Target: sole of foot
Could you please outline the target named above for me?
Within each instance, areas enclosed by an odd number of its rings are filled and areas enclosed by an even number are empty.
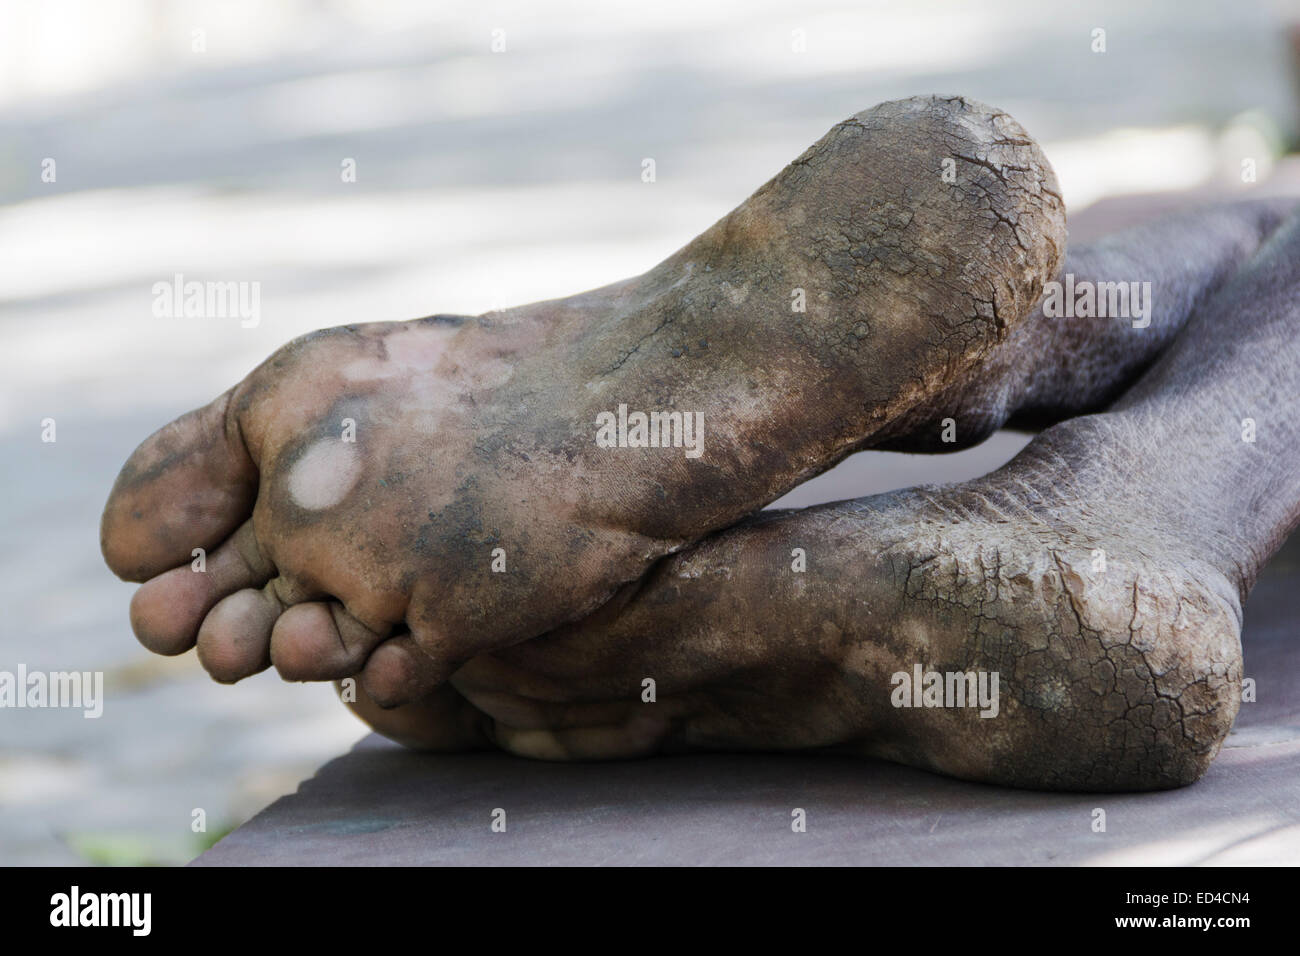
[[[1298,329],[1300,321],[1300,218],[1241,210],[1200,220],[1189,250],[1162,244],[1151,273],[1167,291],[1156,325],[1173,324],[1153,360],[1101,414],[1080,414],[1103,397],[1086,381],[1031,394],[1076,415],[1045,430],[1007,466],[970,483],[924,487],[794,512],[765,512],[666,559],[583,623],[469,662],[451,678],[458,708],[482,714],[472,741],[426,707],[358,710],[378,730],[420,747],[497,745],[520,755],[552,759],[623,757],[683,749],[829,749],[872,755],[988,783],[1058,790],[1149,790],[1189,784],[1206,770],[1241,706],[1241,608],[1262,566],[1300,522]],[[1106,334],[1017,353],[1016,359],[1057,372],[1062,362],[1128,353]],[[1196,282],[1175,281],[1166,268],[1191,269]]]
[[[331,329],[291,342],[220,399],[164,427],[131,455],[111,493],[102,522],[102,548],[109,566],[123,578],[145,582],[132,603],[132,625],[146,648],[170,655],[195,647],[213,677],[232,682],[274,664],[288,680],[328,680],[359,674],[370,698],[388,706],[420,698],[472,656],[534,637],[593,611],[664,556],[746,515],[855,450],[909,409],[979,361],[1030,310],[1059,264],[1065,242],[1064,213],[1052,170],[1033,140],[1006,114],[962,98],[922,97],[879,105],[840,124],[728,216],[660,265],[639,277],[570,298],[464,319],[452,317]]]
[[[486,741],[521,756],[553,760],[619,758],[694,750],[834,750],[878,757],[980,782],[1052,790],[1145,790],[1184,786],[1202,775],[1236,718],[1241,680],[1239,588],[1191,548],[1112,500],[1109,510],[1088,493],[1111,424],[1095,416],[1054,427],[1007,469],[963,485],[925,487],[795,512],[766,512],[666,560],[645,580],[582,624],[469,662],[451,678],[457,692],[492,723],[475,726],[474,746]],[[362,713],[375,729],[427,750],[471,746],[468,736],[448,737],[440,721],[414,709]]]

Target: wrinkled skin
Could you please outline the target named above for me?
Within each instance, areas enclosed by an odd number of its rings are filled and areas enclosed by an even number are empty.
[[[1149,789],[1187,784],[1205,770],[1237,713],[1240,607],[1259,567],[1296,521],[1295,414],[1298,233],[1289,203],[1240,203],[1157,224],[1072,251],[1064,269],[1085,278],[1152,280],[1157,313],[1146,330],[1111,320],[1046,320],[1031,308],[1064,248],[1061,207],[1047,161],[1006,116],[963,100],[930,98],[880,106],[839,126],[723,221],[646,275],[587,294],[499,313],[329,330],[290,344],[224,397],[153,435],[125,466],[104,513],[104,555],[121,576],[147,582],[132,604],[133,626],[150,649],[177,654],[193,646],[217,679],[235,680],[273,664],[289,679],[361,678],[356,711],[379,731],[418,748],[453,750],[490,746],[549,759],[605,758],[687,749],[836,749],[885,757],[976,780],[1050,789]],[[1007,421],[1054,425],[1006,467],[980,480],[788,512],[744,516],[859,447],[936,451],[973,444]],[[694,462],[666,449],[595,449],[592,422],[622,401],[635,409],[704,410],[706,454]],[[999,672],[1001,711],[893,708],[891,674],[913,667]],[[213,547],[205,576],[187,567],[194,546]],[[1269,423],[1253,445],[1240,442],[1244,417]],[[946,155],[958,160],[957,189],[935,175]],[[335,440],[345,419],[356,423],[356,452]],[[808,313],[791,315],[792,289],[806,290]],[[945,418],[956,422],[957,444],[938,440]],[[495,547],[507,554],[506,574],[489,570]],[[807,570],[792,570],[792,549],[806,551]],[[656,701],[642,700],[644,679],[655,680]]]
[[[926,97],[883,104],[841,123],[727,217],[645,275],[578,296],[464,320],[448,317],[326,330],[289,344],[222,398],[159,431],[130,456],[109,498],[102,524],[103,554],[119,576],[145,582],[132,604],[132,624],[145,646],[165,654],[197,647],[204,666],[219,680],[237,680],[273,663],[287,678],[330,679],[358,673],[369,696],[389,706],[421,696],[475,654],[523,641],[591,612],[665,555],[732,523],[852,452],[952,376],[966,372],[1029,313],[1065,247],[1064,215],[1051,168],[1029,136],[1007,114],[958,98]],[[703,454],[689,459],[681,449],[599,447],[594,440],[596,416],[622,406],[703,414]],[[206,577],[188,569],[193,548],[215,549]],[[942,159],[952,159],[958,181],[944,181]],[[806,298],[806,312],[791,312],[796,289]]]
[[[1129,790],[1183,786],[1202,775],[1231,726],[1240,701],[1240,609],[1258,570],[1300,518],[1295,403],[1300,392],[1300,222],[1290,201],[1208,209],[1085,247],[1066,264],[1080,276],[1105,276],[1147,255],[1139,272],[1167,290],[1148,330],[1108,321],[1072,320],[1068,328],[1033,319],[947,400],[974,427],[996,426],[1023,408],[1105,412],[1069,419],[1042,432],[1013,462],[987,477],[953,486],[920,488],[798,511],[763,513],[660,563],[644,580],[581,624],[466,664],[446,689],[411,707],[383,712],[364,699],[353,708],[377,729],[413,746],[441,749],[494,745],[534,758],[588,759],[687,749],[837,749],[883,757],[979,781],[1046,789]],[[989,720],[972,709],[892,707],[890,675],[918,664],[939,671],[995,670],[1001,677],[1001,712]],[[918,414],[919,431],[890,440],[897,448],[926,448],[939,425]],[[1063,341],[1075,374],[1043,375]],[[1261,423],[1255,443],[1242,442],[1241,418]],[[792,571],[792,549],[806,549],[807,571]],[[641,699],[644,678],[656,681],[656,702]],[[1096,567],[1096,548],[1106,551],[1106,570]]]

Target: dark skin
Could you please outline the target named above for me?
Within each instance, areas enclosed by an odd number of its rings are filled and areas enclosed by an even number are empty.
[[[1032,139],[1006,114],[959,98],[925,97],[879,105],[840,124],[719,223],[644,275],[587,293],[453,324],[439,319],[329,329],[289,344],[223,397],[149,437],[127,462],[106,504],[100,537],[109,567],[127,579],[146,582],[132,603],[132,623],[143,644],[162,654],[196,648],[204,665],[218,680],[234,681],[272,664],[292,679],[331,679],[358,673],[370,697],[389,705],[417,699],[474,655],[529,639],[592,612],[663,556],[736,521],[869,441],[944,381],[971,368],[1030,311],[1064,246],[1064,214],[1050,167]],[[703,414],[708,430],[700,458],[654,448],[604,448],[593,441],[594,421],[620,406]],[[212,552],[205,576],[188,570],[196,546]],[[347,421],[355,423],[355,443],[342,440]],[[509,573],[492,570],[498,549]]]
[[[273,664],[289,679],[360,678],[359,713],[382,732],[415,746],[444,750],[488,746],[554,759],[614,757],[684,749],[851,749],[979,780],[1047,788],[1136,789],[1186,784],[1204,770],[1236,713],[1240,600],[1295,507],[1267,468],[1233,469],[1232,447],[1206,455],[1196,436],[1241,381],[1273,391],[1269,416],[1296,393],[1285,380],[1287,301],[1255,294],[1287,269],[1286,204],[1238,204],[1078,249],[1065,268],[1082,278],[1151,280],[1157,309],[1147,329],[1112,320],[1045,320],[1031,308],[1064,248],[1060,203],[1047,162],[1009,118],[957,99],[880,107],[840,126],[730,216],[645,276],[569,299],[481,317],[331,329],[287,346],[229,394],[150,437],[126,465],[104,513],[104,554],[121,576],[146,582],[133,603],[133,624],[146,647],[168,654],[194,647],[215,678],[234,681]],[[950,450],[936,439],[948,418],[964,446],[1013,420],[1057,422],[1007,467],[977,482],[747,518],[760,505],[860,447]],[[710,424],[705,469],[663,449],[594,450],[590,421],[619,401],[637,408],[701,408]],[[891,707],[891,674],[916,664],[1002,673],[1001,715]],[[1206,489],[1202,523],[1176,530],[1181,511],[1130,493],[1156,480]],[[1283,517],[1230,541],[1213,525],[1245,521],[1219,498],[1276,494]],[[1234,345],[1260,335],[1258,368],[1199,368],[1180,344],[1210,353],[1226,327]],[[1165,374],[1159,393],[1125,405],[1176,354],[1191,372]],[[959,189],[932,175],[945,155],[959,162]],[[345,448],[336,437],[342,421],[354,421],[365,444]],[[188,569],[194,546],[212,548],[206,575]],[[790,319],[791,289],[808,295],[806,318]],[[511,573],[490,572],[489,553],[501,546]],[[806,551],[807,570],[791,569],[791,549]],[[644,679],[656,681],[656,703],[641,700]],[[1099,577],[1090,562],[1101,548],[1110,562]]]
[[[641,584],[583,623],[467,664],[444,690],[408,707],[385,712],[363,697],[353,709],[376,729],[412,746],[441,749],[495,745],[523,755],[554,759],[590,759],[679,750],[831,748],[891,759],[979,781],[1044,789],[1141,790],[1185,785],[1201,775],[1231,726],[1240,699],[1240,608],[1259,570],[1300,518],[1291,407],[1300,391],[1294,341],[1300,318],[1300,227],[1293,200],[1204,209],[1086,246],[1066,260],[1078,278],[1139,274],[1156,284],[1158,305],[1146,330],[1112,320],[1032,321],[948,400],[959,421],[992,428],[1029,409],[1062,417],[1002,470],[956,486],[920,488],[793,512],[765,512],[662,562]],[[999,717],[985,720],[971,710],[894,708],[890,677],[918,663],[935,669],[999,671],[1003,698]],[[918,431],[890,441],[894,447],[928,449],[939,423],[922,415]],[[1243,443],[1240,419],[1253,415],[1269,437]],[[808,552],[807,572],[790,571],[795,546]],[[657,702],[641,701],[643,678],[657,681]],[[1096,571],[1096,549],[1107,552],[1106,571]],[[1058,371],[1066,354],[1074,375]]]

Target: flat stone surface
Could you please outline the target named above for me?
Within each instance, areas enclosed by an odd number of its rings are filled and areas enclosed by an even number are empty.
[[[1181,790],[1142,794],[1045,794],[972,784],[873,760],[813,755],[704,755],[597,764],[550,764],[495,754],[432,756],[411,753],[372,735],[199,857],[196,865],[272,865],[651,864],[702,865],[901,864],[910,865],[1121,864],[1296,864],[1300,859],[1300,654],[1295,642],[1300,538],[1294,537],[1266,570],[1246,609],[1245,674],[1257,680],[1257,703],[1246,703],[1223,750],[1201,782]],[[497,807],[506,810],[506,832],[491,832],[492,814]],[[806,810],[807,832],[793,833],[791,812]],[[1105,810],[1106,832],[1092,832],[1095,808]]]

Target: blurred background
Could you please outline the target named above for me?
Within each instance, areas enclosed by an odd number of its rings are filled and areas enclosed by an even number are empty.
[[[1043,3],[1038,0],[836,2],[657,0],[653,3],[360,0],[4,0],[0,5],[0,355],[0,670],[104,670],[107,701],[98,721],[73,710],[0,710],[0,863],[182,863],[364,734],[326,685],[285,685],[271,672],[230,688],[211,684],[192,658],[155,659],[134,643],[126,617],[132,587],[116,581],[99,561],[97,515],[119,466],[140,439],[181,412],[211,400],[287,339],[319,326],[495,308],[575,292],[643,271],[728,211],[842,118],[885,99],[931,92],[963,94],[1007,109],[1043,144],[1057,169],[1074,224],[1113,197],[1264,192],[1295,178],[1300,4],[1268,0]],[[188,279],[260,282],[262,320],[155,318],[152,285],[180,273]],[[787,497],[794,505],[935,480],[934,459],[862,455]],[[944,478],[972,477],[1008,459],[1025,438],[1006,434],[944,463]],[[206,811],[208,833],[191,832],[193,809]],[[40,440],[45,418],[57,421],[57,442]],[[656,160],[656,182],[641,181],[644,158]],[[1250,158],[1259,181],[1242,183],[1242,160]]]

